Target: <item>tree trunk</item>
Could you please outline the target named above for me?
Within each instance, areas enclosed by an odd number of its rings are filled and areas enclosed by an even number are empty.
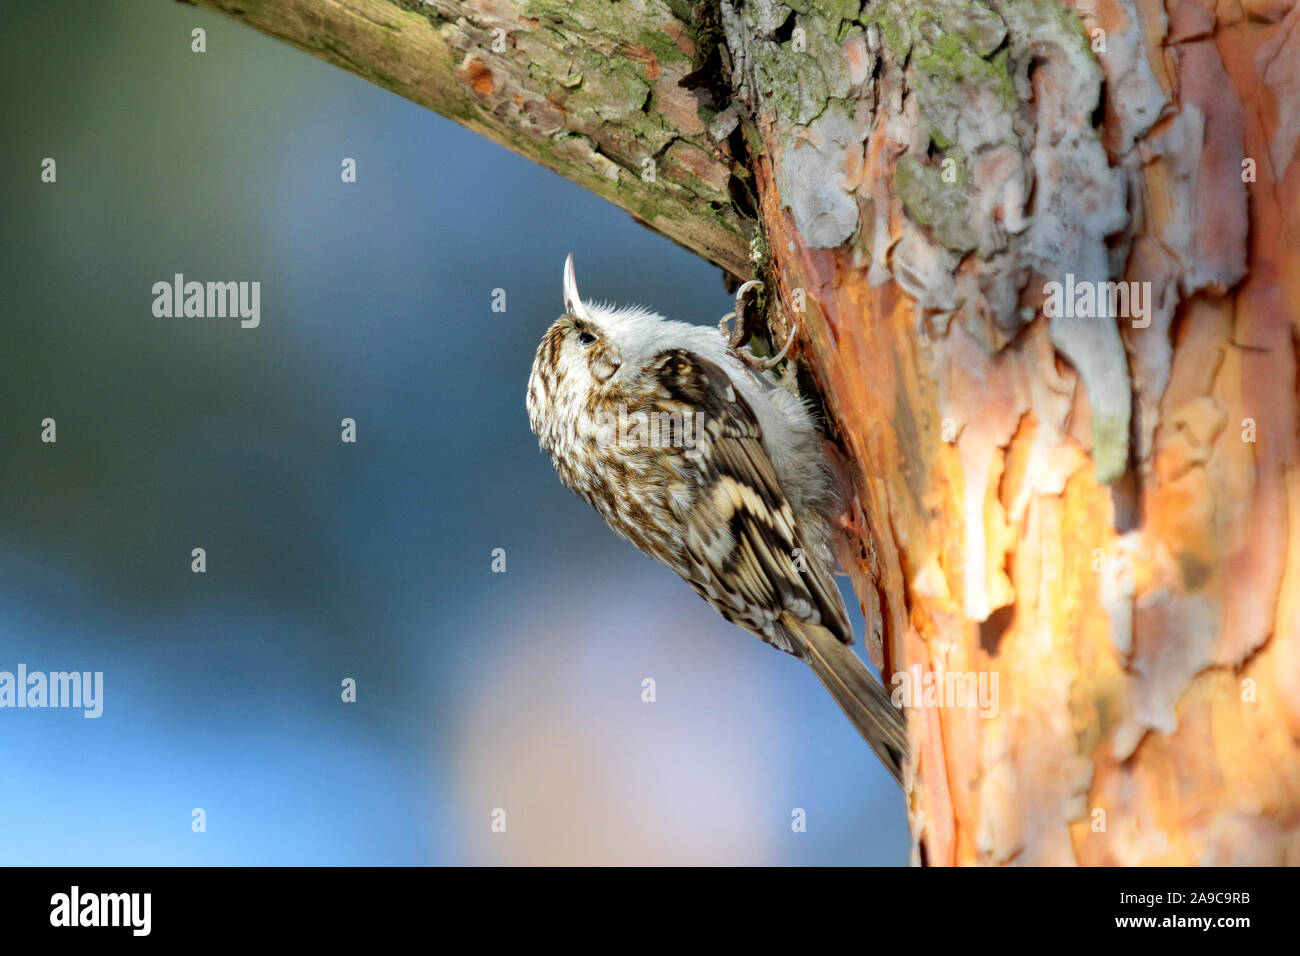
[[[907,697],[914,758],[908,800],[918,859],[933,864],[1300,864],[1300,477],[1296,365],[1300,302],[1300,8],[1285,0],[822,0],[724,2],[560,0],[201,0],[260,29],[447,115],[584,185],[738,277],[764,277],[774,339],[798,324],[797,356],[821,395],[853,489],[843,556],[871,623],[868,646]]]

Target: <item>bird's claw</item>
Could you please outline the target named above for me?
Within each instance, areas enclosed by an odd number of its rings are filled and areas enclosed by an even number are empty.
[[[789,335],[781,350],[775,355],[764,360],[749,354],[744,355],[746,362],[762,370],[769,370],[782,361],[788,353],[796,337],[798,330],[797,324],[792,321]]]
[[[752,288],[763,288],[764,284],[761,280],[753,279],[742,283],[735,293],[734,301],[735,309],[733,314],[739,316],[743,314],[744,308],[744,298],[747,292]],[[736,331],[737,335],[743,334],[744,323],[740,322]]]
[[[735,328],[731,328],[731,322],[742,314],[744,296],[752,288],[761,288],[764,283],[760,280],[755,279],[744,282],[735,293],[735,310],[723,316],[717,325],[721,333],[743,361],[752,368],[766,371],[771,369],[785,358],[797,335],[797,325],[792,323],[789,337],[780,351],[776,355],[766,358],[761,358],[740,349],[740,343],[743,339],[745,326],[744,321],[736,321]]]

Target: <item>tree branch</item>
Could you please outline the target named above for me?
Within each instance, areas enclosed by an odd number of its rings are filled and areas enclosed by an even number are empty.
[[[443,115],[547,167],[631,213],[636,219],[739,277],[748,277],[753,222],[733,204],[732,193],[745,187],[733,179],[734,162],[726,139],[735,123],[724,115],[710,135],[708,118],[724,109],[707,87],[691,89],[687,77],[719,56],[715,29],[707,20],[693,24],[678,18],[667,4],[476,3],[406,0],[196,0],[231,17]]]

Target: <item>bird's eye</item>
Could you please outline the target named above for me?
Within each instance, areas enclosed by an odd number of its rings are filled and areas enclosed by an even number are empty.
[[[597,341],[596,336],[591,333],[583,330],[578,337],[579,344],[585,347],[592,345]]]

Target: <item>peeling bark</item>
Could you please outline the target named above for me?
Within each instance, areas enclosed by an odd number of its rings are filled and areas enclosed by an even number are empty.
[[[798,358],[820,390],[853,487],[843,558],[874,628],[867,645],[888,672],[997,675],[996,714],[970,706],[917,706],[908,713],[916,758],[908,794],[917,858],[932,863],[1098,864],[1300,863],[1300,452],[1296,363],[1300,338],[1300,8],[1281,0],[785,0],[555,2],[492,0],[396,4],[379,0],[203,1],[475,128],[605,196],[737,276],[766,278],[773,338],[799,320]],[[1078,288],[1102,293],[1094,318],[1063,309]],[[655,160],[656,182],[640,176],[646,158]]]
[[[764,88],[762,63],[740,82],[753,119],[762,212],[782,301],[806,292],[805,358],[815,370],[847,451],[877,564],[856,569],[859,593],[880,591],[890,668],[999,675],[998,716],[980,719],[971,709],[918,708],[909,717],[919,757],[910,798],[915,837],[928,863],[1102,864],[1300,862],[1300,753],[1296,741],[1299,551],[1296,395],[1297,262],[1294,73],[1273,64],[1297,61],[1296,12],[1254,10],[1249,19],[1173,13],[1183,40],[1171,44],[1163,8],[1114,0],[1069,9],[1046,1],[876,3],[854,18],[800,11],[798,25],[840,43],[843,64],[859,60],[849,21],[865,27],[873,60],[865,78],[811,121]],[[1150,282],[1146,315],[1084,318],[1045,314],[1046,283]],[[761,62],[771,42],[752,3],[727,17],[729,43]],[[1256,181],[1242,181],[1245,158],[1256,158]],[[1095,29],[1105,30],[1106,53],[1092,53]]]

